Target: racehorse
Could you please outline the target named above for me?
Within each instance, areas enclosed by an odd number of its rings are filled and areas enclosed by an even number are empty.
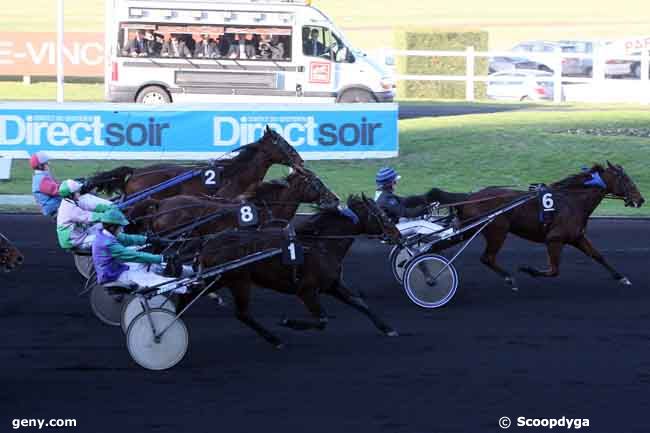
[[[243,192],[253,184],[262,180],[270,167],[274,164],[281,164],[290,166],[298,171],[302,170],[304,162],[296,150],[279,134],[267,127],[263,136],[257,141],[242,147],[237,155],[230,159],[219,160],[217,164],[224,167],[223,182],[216,190],[211,190],[205,185],[201,176],[197,176],[157,193],[152,197],[159,198],[172,197],[180,194],[193,195],[214,195],[226,198],[232,198]],[[86,181],[86,189],[90,190],[95,189],[109,194],[120,192],[129,195],[169,180],[190,170],[208,167],[208,163],[194,166],[186,166],[170,164],[158,164],[142,168],[120,167],[97,174]]]
[[[9,272],[13,270],[18,266],[23,263],[24,257],[18,249],[0,232],[0,270],[4,272]]]
[[[242,208],[243,201],[231,201],[204,199],[192,196],[183,195],[160,200],[150,199],[136,204],[128,213],[130,219],[139,221],[137,231],[148,231],[165,237],[177,230],[189,234],[182,229],[189,224],[207,217],[205,222],[187,231],[195,235],[205,235],[230,227],[236,227],[238,220],[237,212]],[[283,179],[266,182],[258,182],[240,197],[247,203],[253,204],[261,210],[260,223],[265,224],[272,220],[280,220],[285,224],[292,219],[301,203],[316,203],[320,209],[335,209],[339,204],[339,198],[311,171],[305,169],[301,172],[294,172]],[[216,216],[210,219],[211,214]]]
[[[329,319],[320,301],[321,292],[330,295],[366,315],[382,333],[388,336],[398,336],[397,332],[370,310],[358,291],[346,285],[341,276],[342,263],[354,240],[354,236],[365,234],[389,236],[395,242],[399,241],[400,233],[383,211],[372,200],[362,197],[351,196],[348,200],[346,209],[323,210],[296,226],[297,239],[304,249],[304,260],[302,265],[285,265],[278,256],[225,273],[217,283],[222,287],[229,287],[234,299],[237,319],[254,330],[267,341],[278,348],[283,347],[283,342],[253,318],[249,308],[253,284],[280,292],[298,296],[316,320],[284,319],[281,324],[294,330],[325,329]],[[230,239],[226,237],[208,241],[201,252],[201,266],[207,268],[242,256],[247,246],[238,236],[234,235]],[[253,237],[253,251],[280,247],[286,240],[279,238]]]
[[[607,168],[597,164],[587,171],[573,175],[550,185],[550,189],[556,209],[553,219],[547,225],[541,219],[541,205],[539,200],[532,200],[495,219],[482,233],[486,240],[486,249],[479,260],[503,278],[516,291],[518,286],[512,275],[497,264],[496,258],[509,232],[533,242],[546,243],[550,269],[540,270],[530,266],[521,266],[519,270],[534,277],[555,277],[559,275],[560,256],[564,245],[570,245],[578,249],[604,267],[611,273],[612,277],[624,285],[632,285],[628,279],[612,267],[592,244],[585,233],[589,217],[604,198],[610,196],[623,199],[626,206],[640,207],[645,201],[632,180],[620,165],[613,165],[607,160]],[[458,207],[462,219],[477,217],[522,196],[524,192],[511,189],[488,187],[467,197],[466,201],[481,201],[475,203],[465,204]],[[491,200],[483,200],[490,197],[497,197]]]

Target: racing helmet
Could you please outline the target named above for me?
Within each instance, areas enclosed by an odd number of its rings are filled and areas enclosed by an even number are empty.
[[[393,168],[389,167],[384,167],[379,169],[377,173],[375,178],[377,186],[382,187],[389,185],[393,183],[401,178],[398,174]]]
[[[117,208],[112,208],[102,214],[100,221],[103,223],[124,226],[128,226],[129,222],[125,215]]]
[[[69,179],[62,182],[59,188],[59,195],[64,198],[72,197],[75,193],[80,191],[82,187],[82,184],[72,179]]]
[[[30,159],[30,165],[33,170],[35,170],[40,166],[44,164],[49,162],[49,157],[45,152],[39,151],[32,155]]]

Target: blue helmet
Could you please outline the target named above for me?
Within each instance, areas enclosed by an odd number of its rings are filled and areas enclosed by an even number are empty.
[[[391,184],[402,177],[398,175],[398,174],[393,168],[389,167],[386,167],[379,169],[376,175],[376,184],[381,187]]]

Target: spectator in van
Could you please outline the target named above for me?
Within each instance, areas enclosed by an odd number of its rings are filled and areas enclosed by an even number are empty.
[[[194,52],[194,57],[199,58],[216,58],[220,57],[220,53],[217,45],[213,40],[209,38],[209,34],[203,33],[201,36],[201,40],[196,44]]]
[[[169,40],[164,43],[160,54],[164,57],[192,57],[192,53],[183,41],[178,40],[177,34],[171,34]]]
[[[259,54],[260,58],[265,59],[270,59],[279,60],[284,59],[284,44],[280,41],[278,35],[274,36],[269,34],[264,34],[266,35],[261,35],[261,39],[259,45]]]
[[[308,38],[303,41],[303,51],[305,55],[317,57],[322,55],[326,52],[325,47],[319,40],[319,29],[313,28],[310,32]]]
[[[227,53],[226,57],[230,59],[254,59],[257,55],[255,46],[253,42],[254,35],[250,34],[246,34],[243,38],[242,35],[236,34],[235,37],[235,41],[231,45]]]
[[[132,57],[140,57],[149,55],[149,46],[148,41],[145,37],[145,32],[142,30],[138,30],[135,35],[134,39],[129,40],[128,44],[123,51],[123,54],[128,55]]]

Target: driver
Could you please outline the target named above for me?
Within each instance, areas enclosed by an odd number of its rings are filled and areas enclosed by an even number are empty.
[[[30,165],[34,172],[32,179],[32,192],[35,200],[42,211],[43,215],[53,217],[55,216],[61,202],[61,198],[58,193],[59,184],[50,172],[49,161],[49,157],[45,152],[39,151],[31,156],[30,161]]]
[[[61,183],[59,190],[59,194],[63,199],[59,207],[57,217],[57,235],[60,247],[64,249],[80,248],[89,250],[95,237],[95,231],[100,228],[99,224],[102,214],[112,208],[113,204],[109,201],[90,194],[81,194],[82,184],[74,180],[68,179]]]
[[[376,175],[376,182],[377,188],[376,201],[378,206],[385,211],[394,223],[398,222],[400,218],[416,218],[422,216],[428,212],[428,205],[408,206],[404,199],[395,194],[394,190],[401,176],[392,168],[388,167],[384,167],[379,170]]]
[[[140,235],[128,235],[123,233],[123,227],[130,223],[120,210],[114,208],[103,213],[100,219],[102,227],[97,233],[92,245],[92,255],[98,283],[103,284],[118,282],[128,285],[135,284],[142,287],[149,287],[172,281],[175,279],[162,276],[153,271],[162,272],[162,264],[173,260],[175,255],[165,256],[138,251],[127,247],[144,245],[149,241],[155,243],[160,241],[156,238],[150,238]],[[182,287],[173,291],[177,293],[186,293],[186,288]]]

